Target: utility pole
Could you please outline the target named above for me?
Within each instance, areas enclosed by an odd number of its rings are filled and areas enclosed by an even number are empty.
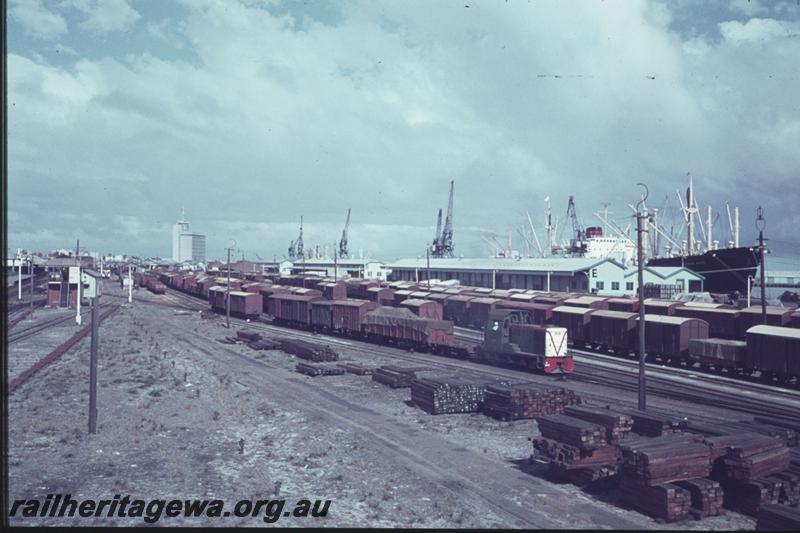
[[[426,247],[426,268],[427,286],[429,292],[430,290],[430,247]]]
[[[29,258],[29,271],[30,293],[30,318],[33,319],[34,307],[34,274],[33,270],[34,262],[32,254]]]
[[[21,249],[18,249],[18,300],[22,300],[22,260]]]
[[[638,332],[639,336],[638,349],[639,365],[638,380],[638,410],[646,410],[646,386],[645,363],[646,359],[645,348],[645,316],[643,268],[644,268],[643,247],[644,220],[647,216],[647,210],[642,208],[648,194],[646,185],[638,183],[645,188],[645,194],[637,206],[637,233],[638,237],[637,254],[639,313],[639,317]]]
[[[757,213],[756,226],[759,231],[760,270],[760,289],[762,313],[762,325],[767,323],[766,315],[765,272],[765,252],[763,232],[766,226],[766,222],[763,216],[763,210],[761,206],[758,206]]]
[[[230,258],[231,252],[236,245],[234,240],[233,247],[226,248],[227,252],[227,274],[226,297],[226,327],[230,329],[230,289],[231,279],[230,262]]]
[[[133,284],[131,272],[132,267],[129,263],[128,270],[128,303],[132,303],[132,290]]]
[[[90,360],[90,389],[89,412],[89,434],[96,434],[97,422],[97,409],[96,405],[97,387],[97,359],[98,337],[98,309],[99,307],[98,296],[90,299],[91,305],[91,337]],[[99,279],[95,282],[99,284]]]
[[[337,259],[338,255],[335,246],[333,250],[334,255],[333,260],[334,258],[334,281],[335,283],[338,279],[338,263]]]

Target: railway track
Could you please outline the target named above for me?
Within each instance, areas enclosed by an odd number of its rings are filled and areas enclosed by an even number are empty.
[[[71,320],[75,320],[75,314],[71,313],[65,316],[61,315],[29,326],[21,329],[19,328],[14,331],[9,333],[8,338],[8,344],[10,345],[33,336],[51,327],[65,323]],[[88,310],[81,313],[82,318],[85,319],[91,312]],[[102,310],[105,306],[101,305]]]
[[[795,417],[800,416],[800,393],[791,390],[727,378],[722,376],[697,373],[690,370],[651,364],[648,367],[648,394],[671,400],[679,400],[751,414],[769,416]],[[580,368],[571,374],[569,379],[631,391],[638,390],[638,362],[582,351],[577,351],[579,364],[589,368]],[[411,352],[380,345],[381,355],[451,371],[467,371],[481,375],[519,381],[530,375],[521,371],[486,365],[466,360],[439,356],[422,357]],[[343,346],[362,355],[368,356],[376,353],[376,345],[352,339],[318,335],[311,332],[276,326],[263,321],[247,321],[231,316],[231,323],[251,329],[259,329],[292,338],[296,338]],[[474,342],[482,340],[482,333],[462,328],[456,328],[457,337]],[[182,298],[197,301],[194,297],[180,293]],[[177,291],[168,289],[173,295]]]
[[[787,390],[785,395],[763,399],[764,390],[742,390],[742,383],[734,382],[730,388],[718,387],[711,389],[706,383],[700,388],[689,380],[678,381],[675,375],[652,369],[648,377],[648,394],[671,400],[679,400],[751,414],[768,416],[795,417],[800,413],[800,394]],[[456,373],[468,372],[473,374],[515,381],[530,381],[530,374],[519,370],[506,369],[465,360],[432,355],[423,355],[391,347],[375,345],[356,340],[342,340],[338,338],[285,328],[261,322],[248,322],[232,318],[232,323],[250,329],[262,330],[282,336],[342,346],[362,356],[369,357],[377,353],[386,357]],[[593,364],[591,369],[574,371],[568,379],[634,392],[638,390],[638,373],[632,368]],[[613,398],[597,396],[593,399],[600,402],[607,402]]]

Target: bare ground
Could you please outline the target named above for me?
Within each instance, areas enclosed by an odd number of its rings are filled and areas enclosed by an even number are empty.
[[[538,434],[534,421],[500,422],[479,414],[431,416],[408,404],[409,389],[391,390],[365,376],[306,377],[293,371],[295,359],[279,351],[256,352],[242,345],[226,346],[213,340],[233,333],[221,322],[140,301],[122,309],[102,324],[99,375],[99,434],[87,436],[89,338],[23,385],[9,399],[10,500],[40,497],[53,493],[69,493],[76,498],[110,499],[115,493],[143,499],[221,498],[230,506],[239,499],[287,499],[288,505],[301,498],[333,500],[327,518],[284,518],[276,523],[281,526],[484,527],[651,529],[664,527],[648,517],[613,505],[613,497],[591,496],[570,485],[553,483],[526,472],[525,461],[532,451],[528,437]],[[12,518],[13,525],[141,525],[141,518]],[[669,525],[671,529],[754,529],[753,519],[730,512],[720,517]],[[371,354],[359,342],[331,341],[343,358],[370,365],[398,362],[379,347]],[[261,518],[164,518],[157,524],[177,526],[264,526]],[[570,387],[593,394],[614,396],[613,391],[571,383]],[[42,336],[42,356],[54,347]],[[430,373],[448,374],[433,363]]]

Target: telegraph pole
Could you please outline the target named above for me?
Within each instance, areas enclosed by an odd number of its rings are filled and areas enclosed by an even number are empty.
[[[234,240],[233,247],[226,248],[227,252],[227,275],[226,298],[226,327],[230,329],[230,285],[231,281],[230,260],[230,256],[231,252],[236,245]]]
[[[29,258],[29,264],[30,298],[30,318],[33,319],[34,307],[34,271],[33,273],[34,262],[32,254]]]
[[[426,273],[427,281],[427,287],[429,292],[430,290],[430,247],[426,247],[426,251],[427,275]]]
[[[96,434],[97,424],[97,409],[96,405],[97,389],[97,359],[98,337],[98,309],[99,307],[98,296],[90,299],[91,305],[91,337],[90,360],[90,394],[89,417],[89,434]],[[95,282],[99,284],[99,279]]]
[[[646,410],[646,380],[645,369],[646,365],[645,342],[645,316],[643,267],[644,269],[643,246],[644,220],[647,216],[646,209],[641,209],[648,195],[647,187],[644,184],[638,183],[645,188],[645,195],[639,203],[636,215],[637,219],[637,232],[638,238],[637,253],[639,312],[638,337],[639,335],[638,350],[639,363],[638,382],[638,410]]]
[[[18,249],[18,300],[22,300],[22,260],[21,249]]]
[[[334,282],[336,282],[338,278],[338,266],[337,257],[338,257],[336,248],[335,247],[335,242],[334,244],[333,256],[334,262]]]
[[[133,284],[131,272],[132,267],[129,263],[128,270],[128,303],[132,303],[132,292]]]
[[[759,231],[760,270],[760,285],[762,316],[762,324],[767,324],[766,313],[765,274],[765,252],[763,232],[766,226],[766,222],[763,216],[763,210],[761,206],[758,206],[757,213],[756,226]]]

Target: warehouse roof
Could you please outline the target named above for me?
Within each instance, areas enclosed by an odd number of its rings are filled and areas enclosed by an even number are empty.
[[[704,276],[692,270],[685,267],[657,266],[647,266],[643,269],[657,276],[662,279],[666,279],[674,276],[679,273],[684,272],[691,276],[695,277],[702,280],[706,278]],[[636,276],[638,272],[636,268],[631,268],[626,277]]]
[[[430,259],[430,268],[434,270],[463,271],[476,270],[493,271],[554,272],[567,272],[572,273],[585,271],[601,264],[608,262],[612,263],[624,269],[623,265],[611,259],[571,258],[524,258],[514,259],[492,258],[466,258],[440,259]],[[401,259],[386,266],[392,269],[427,269],[426,258],[411,258],[409,259]]]

